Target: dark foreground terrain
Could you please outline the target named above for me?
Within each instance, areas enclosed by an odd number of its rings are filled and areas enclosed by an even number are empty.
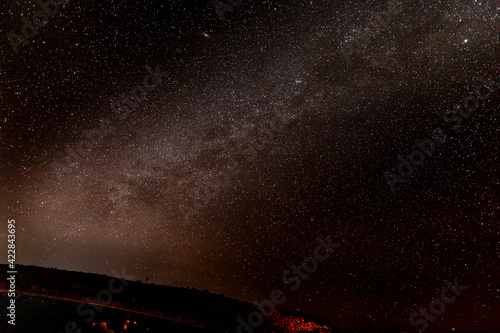
[[[15,292],[16,316],[15,327],[7,323],[7,308],[11,299],[8,294],[7,275],[7,265],[0,265],[0,290],[2,297],[0,303],[0,332],[89,333],[197,332],[246,332],[238,329],[238,317],[247,318],[250,313],[257,310],[254,305],[224,296],[189,288],[170,287],[127,280],[122,278],[126,273],[113,277],[101,275],[29,266],[16,265],[17,273]],[[283,314],[275,310],[258,328],[258,332],[332,332],[329,328],[296,316]]]
[[[142,314],[111,308],[104,308],[101,313],[96,313],[96,319],[90,323],[86,323],[84,319],[76,314],[75,310],[78,304],[77,302],[68,301],[36,296],[20,295],[16,301],[16,325],[14,329],[11,325],[2,324],[2,332],[41,332],[66,333],[66,325],[72,325],[67,323],[75,322],[79,327],[74,329],[69,328],[69,332],[78,332],[78,328],[83,333],[124,332],[132,332],[136,333],[149,332],[153,333],[168,332],[180,332],[197,333],[212,332],[211,330],[164,319],[149,315]],[[6,305],[4,301],[6,298],[2,296],[2,309]]]

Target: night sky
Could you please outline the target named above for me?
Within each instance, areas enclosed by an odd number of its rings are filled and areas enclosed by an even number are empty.
[[[30,18],[42,8],[34,1],[3,1],[0,6],[0,211],[2,243],[6,241],[7,219],[16,218],[16,263],[111,275],[113,268],[153,283],[196,288],[248,301],[268,299],[272,289],[282,289],[287,300],[277,308],[296,312],[321,320],[338,331],[383,327],[386,331],[413,328],[407,323],[411,313],[439,296],[444,279],[469,286],[429,327],[429,331],[493,331],[492,321],[500,325],[499,131],[500,73],[499,49],[500,3],[495,1],[263,1],[245,0],[220,16],[211,1],[90,1],[70,0],[25,43],[9,41],[8,33],[22,36],[23,16]],[[294,292],[282,279],[283,273],[312,255],[319,241],[328,237],[339,245]],[[437,127],[443,139],[406,178],[398,174],[399,156],[406,160],[419,141],[431,139]],[[478,104],[467,114],[462,101],[471,95]],[[387,171],[400,179],[390,189]],[[6,263],[6,250],[0,262]]]

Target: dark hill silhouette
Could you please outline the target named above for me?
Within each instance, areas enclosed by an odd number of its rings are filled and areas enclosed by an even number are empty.
[[[256,311],[257,307],[250,303],[196,289],[166,286],[138,281],[130,281],[102,275],[31,266],[15,265],[18,272],[16,279],[16,332],[32,332],[77,333],[79,328],[82,332],[184,332],[238,332],[237,317],[247,318],[249,313]],[[332,332],[328,328],[292,315],[286,315],[275,310],[254,332]],[[2,300],[0,304],[1,318],[0,332],[7,332],[14,327],[6,324],[5,312],[9,299],[7,295],[7,265],[0,265],[0,290],[2,294]]]

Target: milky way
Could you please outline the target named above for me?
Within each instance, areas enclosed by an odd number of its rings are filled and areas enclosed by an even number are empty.
[[[15,54],[6,34],[12,31],[21,35],[21,15],[29,16],[40,9],[34,4],[9,1],[2,4],[1,117],[1,219],[15,218],[18,230],[18,263],[105,274],[124,266],[132,274],[155,283],[199,288],[249,301],[265,299],[274,288],[287,289],[287,300],[280,308],[312,316],[339,330],[383,327],[386,331],[410,328],[408,321],[411,312],[430,303],[445,280],[459,279],[471,287],[432,324],[434,329],[487,330],[494,319],[498,325],[499,259],[498,87],[457,130],[452,130],[442,119],[488,75],[498,80],[499,13],[493,1],[405,2],[263,1],[259,4],[245,0],[222,20],[210,2],[113,1],[109,3],[70,1]],[[396,156],[410,153],[416,139],[426,139],[435,127],[444,129],[447,140],[393,193],[382,175],[398,167]],[[317,237],[330,235],[340,246],[295,293],[284,284],[281,276],[290,266],[311,255]],[[165,72],[162,80],[135,108],[116,112],[112,103],[142,84],[150,66]],[[101,119],[110,119],[113,128],[85,157],[62,173],[58,172],[88,132],[99,128]],[[384,14],[395,4],[401,9],[387,18]],[[346,54],[346,48],[362,44],[355,53]]]

